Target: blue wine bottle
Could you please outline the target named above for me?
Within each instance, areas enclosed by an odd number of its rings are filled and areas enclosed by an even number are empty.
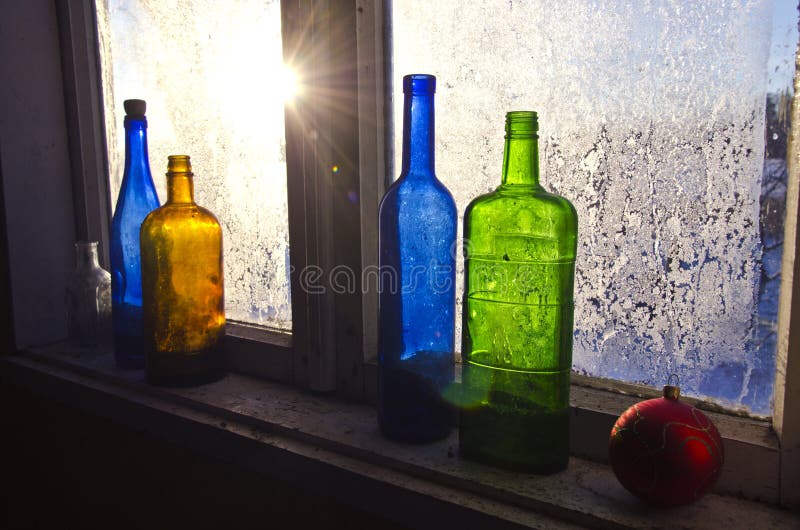
[[[149,166],[147,143],[147,121],[145,117],[146,105],[145,100],[125,100],[125,161],[123,178],[112,222],[111,243],[110,247],[113,324],[116,362],[119,367],[138,368],[144,367],[141,264],[140,259],[140,227],[145,217],[160,205]]]
[[[388,438],[410,442],[432,441],[447,436],[455,422],[455,410],[443,398],[443,392],[454,380],[455,249],[457,210],[452,195],[436,177],[434,170],[434,111],[435,77],[431,75],[408,75],[403,78],[404,101],[402,170],[399,178],[387,191],[380,206],[379,223],[379,259],[381,283],[379,320],[379,392],[378,417],[381,430]]]

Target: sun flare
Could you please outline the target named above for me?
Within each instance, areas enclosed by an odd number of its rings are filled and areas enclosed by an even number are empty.
[[[284,64],[281,68],[278,81],[278,88],[282,99],[284,103],[291,103],[300,93],[300,84],[299,84],[296,72],[289,66]]]

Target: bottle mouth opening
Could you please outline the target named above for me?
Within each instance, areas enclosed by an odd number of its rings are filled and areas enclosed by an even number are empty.
[[[506,138],[538,138],[538,116],[536,112],[532,111],[511,111],[506,114]]]
[[[403,77],[403,92],[406,94],[434,94],[436,91],[436,78],[434,75],[426,74],[411,74]]]
[[[167,175],[176,174],[186,174],[189,176],[193,176],[190,159],[189,155],[170,155],[168,158],[168,164]]]

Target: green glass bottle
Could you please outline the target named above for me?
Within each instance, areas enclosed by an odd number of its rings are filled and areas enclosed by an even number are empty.
[[[463,308],[463,406],[460,423],[460,451],[463,457],[521,471],[548,473],[565,469],[569,452],[569,396],[573,330],[573,297],[574,267],[577,243],[577,214],[569,201],[546,191],[539,183],[537,113],[524,111],[507,113],[502,183],[494,192],[476,198],[467,208],[464,219],[465,297]]]
[[[222,232],[219,222],[212,213],[196,204],[193,197],[193,175],[189,156],[168,156],[168,198],[165,204],[151,212],[144,220],[140,233],[143,297],[143,313],[146,375],[148,381],[155,384],[178,385],[201,383],[218,378],[222,372],[222,349],[225,329]]]

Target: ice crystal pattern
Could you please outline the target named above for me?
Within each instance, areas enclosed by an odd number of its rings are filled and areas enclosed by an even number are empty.
[[[223,232],[225,279],[225,308],[228,319],[290,330],[288,226],[283,101],[272,77],[282,64],[279,2],[250,0],[233,3],[208,0],[181,2],[154,0],[106,0],[97,3],[104,84],[112,195],[115,199],[121,182],[124,151],[121,108],[124,98],[146,99],[151,170],[162,202],[166,197],[166,180],[164,176],[168,154],[190,154],[195,174],[195,200],[218,216]]]
[[[775,286],[763,289],[764,250],[761,195],[765,164],[765,107],[774,11],[782,5],[765,0],[732,0],[723,2],[647,1],[628,3],[607,0],[591,1],[536,2],[479,0],[428,3],[423,10],[412,0],[393,2],[394,87],[403,74],[422,72],[438,75],[436,174],[454,194],[461,216],[470,199],[494,189],[500,182],[503,141],[503,115],[510,110],[538,110],[542,185],[573,201],[579,217],[579,246],[576,266],[573,368],[580,373],[661,387],[673,372],[679,376],[683,392],[762,415],[771,414],[775,345],[769,337],[775,318],[758,302],[777,295]],[[794,45],[781,48],[778,64],[792,65]],[[399,123],[401,98],[395,98],[395,131]],[[797,24],[797,12],[790,10],[787,28]]]

